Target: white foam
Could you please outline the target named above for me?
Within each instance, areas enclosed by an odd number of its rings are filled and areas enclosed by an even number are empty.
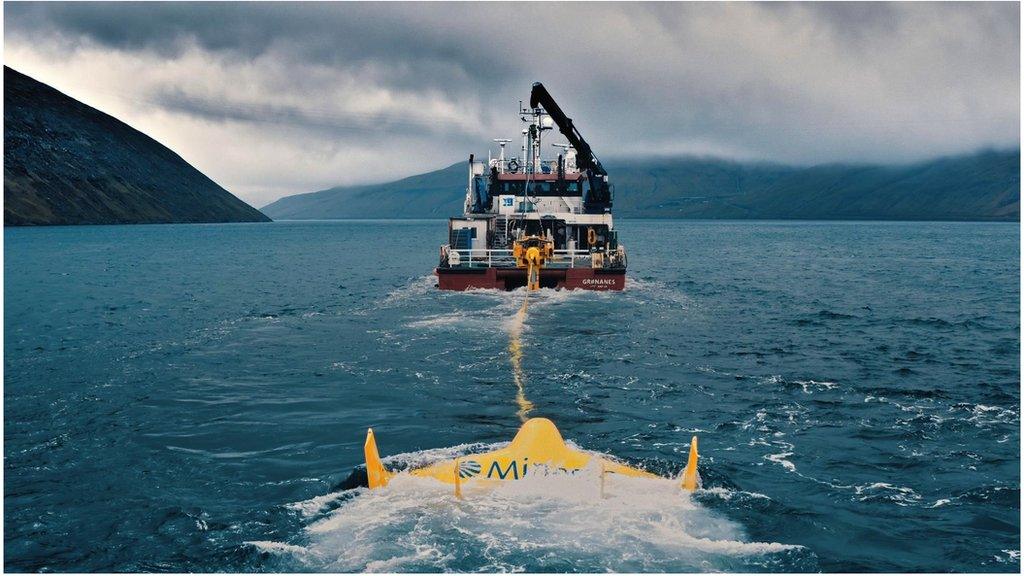
[[[255,547],[260,551],[274,554],[285,555],[289,555],[301,558],[307,558],[313,554],[310,550],[302,546],[294,545],[285,543],[270,541],[248,541],[243,544]]]
[[[765,455],[765,459],[782,465],[787,471],[794,472],[796,471],[796,467],[792,462],[788,460],[788,457],[793,456],[794,452],[783,452],[781,453]]]
[[[802,381],[798,380],[793,383],[800,385],[805,394],[811,394],[816,391],[826,391],[834,389],[838,387],[837,383],[826,381],[820,381],[810,380]]]
[[[737,490],[732,490],[720,487],[715,487],[701,491],[704,493],[713,495],[725,501],[729,501],[737,497],[741,497],[771,500],[768,496],[760,493]]]
[[[307,546],[295,548],[295,557],[310,569],[333,571],[535,571],[547,568],[562,571],[700,571],[737,569],[764,560],[765,556],[802,549],[796,546],[770,542],[748,542],[741,527],[698,504],[672,480],[605,476],[603,492],[600,472],[595,467],[572,474],[537,475],[485,489],[470,482],[463,486],[463,500],[455,499],[452,486],[429,479],[400,474],[383,490],[362,490],[306,528]],[[504,446],[478,444],[393,456],[392,464],[416,466],[461,454]],[[339,500],[337,493],[293,505],[296,509],[322,511],[326,504]],[[727,499],[728,490],[715,489],[714,494]],[[768,498],[761,494],[743,493],[751,497]]]
[[[971,415],[967,420],[978,425],[987,425],[1003,423],[1014,424],[1019,421],[1019,413],[1012,408],[1007,408],[979,404],[975,405],[967,405]],[[949,409],[952,410],[957,407]]]
[[[693,303],[691,298],[679,290],[674,289],[659,281],[649,280],[627,276],[624,291],[628,297],[640,302],[651,301],[664,303],[684,308],[691,308]]]
[[[297,511],[304,517],[311,517],[316,515],[322,511],[329,505],[341,498],[353,494],[350,492],[334,492],[301,501],[288,504],[284,507]]]
[[[424,295],[432,290],[436,290],[437,278],[432,274],[428,274],[421,277],[416,278],[410,281],[407,285],[392,291],[380,302],[378,307],[391,307],[413,298]]]
[[[995,555],[996,561],[1002,563],[1019,563],[1020,561],[1021,555],[1019,550],[1009,549],[1004,549],[1000,551],[1007,556],[1005,558],[999,555]]]
[[[459,324],[466,320],[466,315],[462,312],[452,312],[454,313],[432,315],[424,317],[421,319],[407,323],[406,327],[415,329],[432,328],[437,328],[446,327]]]
[[[469,443],[443,448],[436,448],[413,452],[395,454],[382,458],[382,462],[392,469],[419,468],[439,461],[451,459],[464,455],[496,450],[506,447],[509,442],[500,442],[496,443]]]
[[[873,482],[875,483],[854,486],[854,492],[858,500],[884,499],[889,500],[901,506],[907,506],[915,504],[921,500],[921,496],[915,492],[912,488],[899,486],[884,482]],[[931,507],[938,507],[938,503]]]

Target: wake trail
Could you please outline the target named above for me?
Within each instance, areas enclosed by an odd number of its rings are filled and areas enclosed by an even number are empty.
[[[512,365],[513,378],[517,388],[516,401],[518,406],[517,415],[521,422],[526,423],[528,414],[536,407],[525,395],[525,375],[522,365],[523,354],[522,333],[528,309],[528,294],[524,299],[522,305],[510,323],[510,340],[508,348],[510,355],[510,361]]]

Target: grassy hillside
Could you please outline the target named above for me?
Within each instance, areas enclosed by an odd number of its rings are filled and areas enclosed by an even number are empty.
[[[796,219],[956,220],[1018,220],[1020,211],[1020,151],[1007,152],[989,152],[900,166],[854,165],[827,165],[804,168],[693,160],[622,164],[610,168],[617,189],[616,212],[622,216],[643,217]]]
[[[865,165],[828,165],[808,167],[740,163],[713,159],[689,158],[607,162],[615,190],[614,212],[619,216],[661,218],[951,220],[1020,220],[1020,153],[1016,150],[973,154],[899,166]],[[466,179],[466,164],[461,162],[443,169],[393,182],[365,186],[343,187],[286,197],[263,208],[268,215],[278,219],[444,217],[461,213]]]
[[[264,207],[263,212],[276,219],[386,218],[443,218],[462,212],[467,178],[466,163],[461,162],[446,168],[388,183],[359,186],[340,186],[316,192],[285,197]]]
[[[160,143],[124,123],[5,66],[4,71],[4,225],[19,225],[269,221],[265,215],[232,195]]]

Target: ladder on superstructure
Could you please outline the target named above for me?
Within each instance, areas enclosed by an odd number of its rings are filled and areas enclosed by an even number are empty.
[[[495,247],[499,246],[504,247],[508,247],[508,225],[509,219],[505,216],[497,216],[494,221],[494,240],[493,244]]]

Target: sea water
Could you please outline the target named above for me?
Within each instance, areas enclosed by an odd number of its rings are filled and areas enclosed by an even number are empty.
[[[5,229],[4,376],[4,566],[8,571],[358,571],[524,570],[541,571],[1019,571],[1020,511],[1019,233],[1017,224],[620,221],[630,265],[626,292],[438,292],[431,274],[447,229],[440,221],[299,222],[247,225],[168,225]],[[595,474],[523,481],[455,500],[449,486],[402,476],[381,492],[339,486],[361,462],[366,427],[373,427],[388,466],[401,468],[501,446],[517,431],[525,398],[531,415],[551,418],[572,443],[669,477],[682,470],[692,435],[700,436],[702,490],[690,495],[668,481],[614,479],[602,490]],[[515,380],[509,342],[517,341],[521,382]]]

